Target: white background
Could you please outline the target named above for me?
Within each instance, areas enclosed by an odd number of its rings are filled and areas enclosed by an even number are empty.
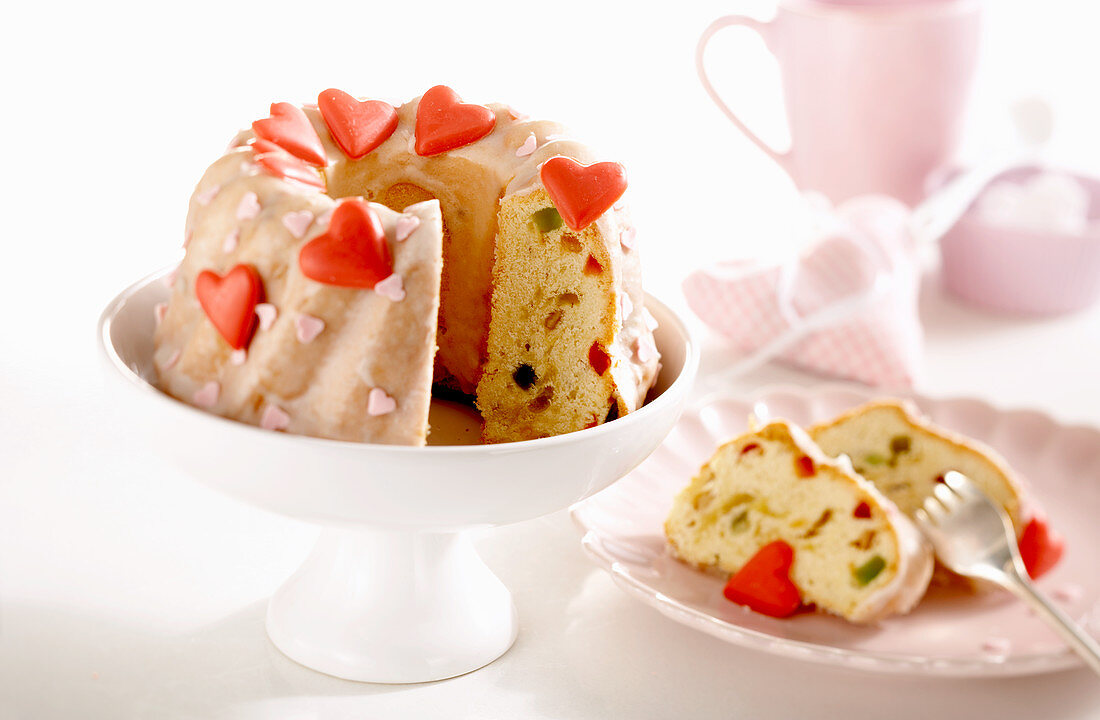
[[[186,201],[197,179],[238,128],[263,115],[272,100],[308,101],[326,86],[400,102],[439,82],[451,85],[471,102],[503,101],[535,116],[558,118],[628,169],[650,290],[682,307],[678,286],[685,272],[710,260],[769,252],[791,245],[794,192],[782,174],[732,130],[695,81],[692,57],[695,39],[711,18],[733,11],[769,15],[769,2],[603,3],[513,3],[89,3],[6,7],[0,32],[2,199],[0,299],[0,718],[505,717],[543,718],[790,717],[1092,717],[1100,716],[1100,686],[1083,671],[1012,681],[909,680],[859,675],[756,655],[684,629],[627,597],[585,560],[565,514],[488,532],[478,542],[485,558],[515,594],[521,618],[520,640],[503,659],[472,675],[426,686],[394,687],[349,684],[306,671],[280,656],[262,634],[264,600],[305,556],[317,530],[244,507],[199,486],[127,439],[127,425],[141,420],[122,413],[106,397],[94,345],[94,321],[107,300],[128,283],[179,258]],[[1043,321],[999,319],[945,299],[932,275],[921,304],[928,342],[924,391],[937,395],[977,395],[1006,407],[1034,406],[1064,421],[1100,424],[1100,311]],[[986,36],[963,155],[980,157],[1007,143],[1007,105],[1016,97],[1040,93],[1057,111],[1052,156],[1100,170],[1098,10],[1075,0],[998,0],[987,8]],[[784,138],[775,70],[757,40],[732,33],[710,55],[720,82],[768,138]],[[775,380],[812,383],[813,378],[767,367],[737,383],[744,390]],[[727,355],[710,339],[703,370],[720,367]]]

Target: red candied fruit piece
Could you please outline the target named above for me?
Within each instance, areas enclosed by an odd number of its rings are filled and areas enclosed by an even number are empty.
[[[855,508],[853,512],[853,517],[863,519],[869,519],[871,516],[871,509],[868,503],[861,501]]]
[[[756,612],[776,618],[785,618],[795,613],[801,605],[801,597],[798,589],[790,579],[789,572],[793,563],[794,549],[780,539],[762,547],[738,572],[731,576],[722,593],[728,600],[748,607]]]
[[[1060,560],[1065,550],[1065,539],[1051,530],[1045,518],[1040,516],[1035,516],[1026,525],[1020,536],[1018,543],[1020,554],[1029,575],[1033,580],[1037,579],[1054,567]]]
[[[760,445],[754,442],[748,444],[744,446],[740,452],[741,455],[744,455],[755,450],[760,450]]]
[[[813,461],[810,457],[803,455],[795,460],[795,473],[801,478],[813,477],[816,473],[816,469]]]
[[[602,376],[610,366],[610,358],[604,349],[599,344],[597,340],[590,347],[588,354],[588,359],[590,364],[597,373]]]

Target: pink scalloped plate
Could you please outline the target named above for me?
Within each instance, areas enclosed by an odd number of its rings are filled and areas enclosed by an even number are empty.
[[[572,509],[574,519],[584,533],[583,546],[591,558],[608,572],[622,589],[675,621],[738,645],[784,656],[869,671],[942,676],[1003,676],[1037,674],[1077,666],[1080,662],[1041,620],[1007,593],[994,589],[978,592],[934,587],[912,613],[862,627],[819,612],[781,620],[759,615],[723,599],[723,580],[677,562],[669,553],[661,527],[674,497],[719,444],[745,431],[750,412],[763,419],[782,417],[804,424],[826,419],[876,396],[871,389],[829,386],[819,388],[772,388],[748,398],[715,394],[687,411],[657,451],[621,481]],[[1100,636],[1100,572],[1096,572],[1100,531],[1100,429],[1062,425],[1041,412],[1026,410],[1004,411],[975,399],[934,399],[914,395],[913,400],[935,422],[979,440],[997,449],[1028,482],[1055,529],[1066,537],[1067,551],[1061,563],[1037,584],[1094,635]]]

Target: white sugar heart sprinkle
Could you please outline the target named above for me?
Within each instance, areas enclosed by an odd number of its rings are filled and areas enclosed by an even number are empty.
[[[215,185],[195,195],[195,199],[196,203],[202,206],[208,206],[221,190],[220,185]]]
[[[281,222],[294,238],[301,239],[304,235],[314,219],[313,213],[307,210],[287,212],[282,218]]]
[[[155,304],[154,309],[154,313],[156,325],[160,325],[166,316],[168,308],[168,303],[164,302]]]
[[[242,196],[237,208],[236,217],[239,220],[246,220],[253,219],[259,215],[261,208],[258,198],[255,192],[248,191]]]
[[[169,356],[163,365],[162,368],[166,370],[171,368],[175,366],[178,362],[181,356],[181,352],[179,349],[175,349]]]
[[[406,293],[403,287],[403,282],[400,275],[394,273],[374,285],[374,291],[394,302],[397,302],[405,299]]]
[[[273,431],[282,430],[288,427],[290,419],[290,415],[276,405],[267,405],[263,413],[260,422],[260,427],[264,429]]]
[[[643,316],[646,326],[651,332],[655,330],[659,327],[659,324],[655,317],[651,314],[647,307],[642,309]]]
[[[420,225],[420,219],[412,215],[403,214],[397,219],[395,229],[395,240],[401,242],[407,239]]]
[[[325,324],[322,319],[306,314],[299,314],[296,319],[296,335],[299,342],[307,344],[313,341],[325,328]]]
[[[639,361],[644,363],[658,356],[657,348],[650,336],[641,336],[636,342],[635,352]]]
[[[229,233],[228,233],[223,241],[223,251],[226,253],[232,253],[237,249],[239,242],[239,237],[240,233],[239,229],[235,228]]]
[[[269,303],[258,303],[254,309],[259,321],[259,328],[262,330],[268,330],[273,324],[278,314],[275,306]]]
[[[368,396],[368,404],[367,411],[369,415],[374,416],[384,415],[393,411],[396,407],[396,401],[383,390],[377,387],[372,388]]]
[[[637,232],[635,227],[629,227],[622,230],[619,237],[621,246],[625,250],[632,250],[635,246]]]
[[[217,403],[220,392],[220,385],[215,381],[209,381],[202,388],[194,393],[193,398],[194,404],[205,409],[210,409]]]
[[[626,292],[620,294],[620,300],[621,316],[624,323],[633,312],[633,304],[629,296]]]
[[[612,208],[617,212],[621,212],[625,209],[625,205],[622,201],[618,201],[613,204]]]
[[[230,365],[238,366],[243,365],[247,358],[247,352],[243,349],[236,349],[231,352],[229,358]]]
[[[530,133],[522,145],[516,150],[515,155],[518,157],[525,157],[531,155],[537,148],[537,139],[534,133]]]

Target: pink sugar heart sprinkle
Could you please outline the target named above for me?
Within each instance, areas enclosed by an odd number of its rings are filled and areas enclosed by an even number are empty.
[[[178,362],[181,356],[181,352],[179,349],[175,349],[169,356],[165,362],[162,367],[165,370],[169,369],[175,366]]]
[[[230,354],[229,359],[230,365],[239,366],[244,364],[247,358],[247,352],[243,349],[232,350]]]
[[[638,338],[635,345],[635,353],[639,361],[644,363],[658,356],[657,349],[651,337],[647,335]]]
[[[220,385],[215,381],[209,381],[202,388],[194,393],[193,398],[194,404],[205,409],[210,409],[217,403],[220,392]]]
[[[518,157],[526,157],[534,153],[537,148],[537,139],[534,133],[530,133],[522,145],[516,150],[515,155]]]
[[[322,319],[306,314],[299,314],[296,319],[296,337],[300,343],[307,344],[313,341],[325,329],[325,324]]]
[[[995,656],[1007,656],[1011,650],[1011,643],[1008,639],[999,637],[989,637],[984,640],[981,647],[983,651],[987,654]]]
[[[308,210],[302,210],[288,212],[283,216],[281,221],[283,225],[295,239],[301,239],[305,234],[314,219],[313,213]]]
[[[169,289],[173,288],[176,279],[178,274],[178,268],[171,271],[165,275],[162,279],[163,284]]]
[[[367,411],[369,415],[374,416],[384,415],[393,411],[396,407],[396,401],[383,390],[377,387],[372,388],[368,396],[368,406]]]
[[[616,212],[622,212],[625,208],[625,204],[621,201],[617,201],[619,202],[614,203],[612,207]]]
[[[154,313],[156,325],[160,325],[166,316],[168,308],[168,303],[164,302],[155,304],[154,309]]]
[[[290,419],[290,415],[276,405],[267,405],[261,417],[260,424],[261,428],[274,431],[283,430],[289,426]]]
[[[628,251],[634,249],[636,241],[637,232],[635,227],[627,227],[621,231],[619,239],[623,249]]]
[[[189,229],[188,229],[185,234],[183,245],[183,248],[186,249],[189,245],[191,241],[193,236],[193,232]]]
[[[659,327],[659,324],[655,317],[651,314],[647,307],[642,309],[643,316],[646,326],[651,332],[655,330]]]
[[[420,225],[420,219],[412,215],[403,214],[397,219],[395,229],[395,241],[401,242],[407,239]]]
[[[1051,591],[1051,595],[1057,600],[1069,603],[1076,602],[1082,599],[1084,595],[1084,589],[1079,585],[1070,583],[1056,588]]]
[[[223,241],[223,252],[228,253],[232,253],[237,249],[239,242],[239,238],[240,232],[239,228],[235,228],[229,233],[228,233]]]
[[[214,185],[206,190],[195,195],[195,199],[196,203],[202,206],[208,206],[220,191],[221,187],[220,185]]]
[[[258,303],[255,308],[255,312],[258,318],[260,330],[267,330],[271,328],[277,316],[277,308],[273,305],[269,303]]]
[[[403,282],[400,275],[394,273],[374,285],[374,291],[394,302],[402,301],[406,296],[406,293],[403,287]]]
[[[258,197],[255,192],[247,191],[241,198],[236,211],[236,218],[239,220],[247,220],[256,218],[259,215],[261,208]]]

